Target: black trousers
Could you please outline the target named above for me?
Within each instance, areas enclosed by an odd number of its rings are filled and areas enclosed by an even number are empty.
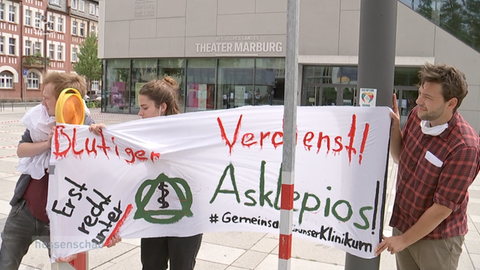
[[[167,270],[167,261],[170,260],[170,270],[193,270],[196,262],[196,258],[202,241],[202,234],[189,237],[169,237],[147,238],[141,238],[141,254],[142,270]]]

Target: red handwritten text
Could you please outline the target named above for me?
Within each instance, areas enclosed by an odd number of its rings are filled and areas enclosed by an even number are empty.
[[[127,147],[121,151],[115,141],[115,137],[111,137],[111,145],[108,144],[110,143],[104,136],[103,132],[100,132],[101,139],[97,142],[97,138],[87,138],[79,143],[77,143],[77,128],[73,128],[70,135],[65,130],[65,126],[57,125],[54,140],[54,149],[53,153],[56,159],[65,158],[70,151],[75,157],[80,158],[84,154],[97,156],[98,154],[102,154],[109,159],[110,155],[119,157],[124,159],[126,163],[131,164],[138,162],[144,162],[149,161],[154,162],[160,158],[161,154],[154,151],[149,151],[142,149],[137,150],[130,147]]]
[[[334,155],[341,154],[339,153],[346,150],[350,164],[352,161],[352,157],[357,154],[356,142],[357,126],[357,116],[353,114],[349,131],[345,138],[339,135],[333,136],[326,134],[322,131],[316,132],[312,131],[308,131],[300,138],[300,142],[303,146],[305,151],[309,151],[316,150],[317,155],[321,150],[325,151],[327,155],[332,151]],[[228,146],[230,155],[232,154],[235,146],[238,142],[244,147],[250,148],[256,146],[260,147],[262,150],[266,144],[270,144],[276,149],[283,144],[283,132],[279,131],[260,131],[257,135],[251,132],[241,133],[242,121],[243,115],[240,115],[232,138],[227,136],[223,122],[219,116],[217,120],[220,131],[220,138],[225,141],[226,146]],[[361,165],[369,132],[370,125],[366,122],[364,129],[363,136],[360,147],[359,156],[359,163]],[[298,131],[296,134],[296,144],[298,144]]]

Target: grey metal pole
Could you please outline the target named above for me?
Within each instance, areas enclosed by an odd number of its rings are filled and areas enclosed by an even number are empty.
[[[287,5],[287,27],[285,83],[284,115],[283,142],[282,173],[281,209],[280,220],[279,257],[278,270],[289,270],[291,266],[292,231],[294,180],[295,150],[295,142],[297,109],[298,85],[298,60],[299,20],[299,0],[288,0]]]
[[[376,106],[392,106],[391,102],[394,88],[395,53],[396,33],[397,7],[398,0],[361,0],[360,19],[359,56],[357,93],[359,93],[361,88],[370,88],[377,89],[377,95]],[[345,267],[346,270],[379,270],[380,256],[373,259],[363,259],[350,254],[346,254]],[[383,219],[385,205],[382,205],[382,221]],[[384,194],[387,185],[384,183]],[[381,223],[381,230],[383,230],[383,221]],[[357,101],[361,97],[357,94]],[[381,235],[378,236],[381,241]]]

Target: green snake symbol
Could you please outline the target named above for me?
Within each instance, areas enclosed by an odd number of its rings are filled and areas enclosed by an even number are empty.
[[[170,178],[163,173],[153,180],[149,179],[144,181],[137,191],[135,198],[137,209],[134,215],[134,219],[143,219],[150,223],[163,224],[172,224],[178,222],[181,218],[185,216],[189,217],[193,216],[191,209],[193,198],[191,190],[189,186],[185,180],[181,178]],[[145,208],[161,182],[169,183],[171,188],[173,188],[178,197],[181,204],[181,209],[177,210],[172,209],[156,210],[146,210]],[[171,216],[167,218],[154,218],[159,216]],[[145,189],[148,189],[144,197],[142,197]]]

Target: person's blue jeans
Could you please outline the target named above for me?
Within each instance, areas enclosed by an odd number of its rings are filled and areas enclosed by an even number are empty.
[[[2,239],[2,242],[0,250],[0,270],[17,270],[19,267],[23,257],[28,251],[29,247],[33,241],[38,240],[42,241],[45,248],[49,246],[50,235],[49,224],[41,221],[37,219],[31,214],[26,205],[25,200],[21,199],[12,208],[6,221],[4,229],[1,235]]]

